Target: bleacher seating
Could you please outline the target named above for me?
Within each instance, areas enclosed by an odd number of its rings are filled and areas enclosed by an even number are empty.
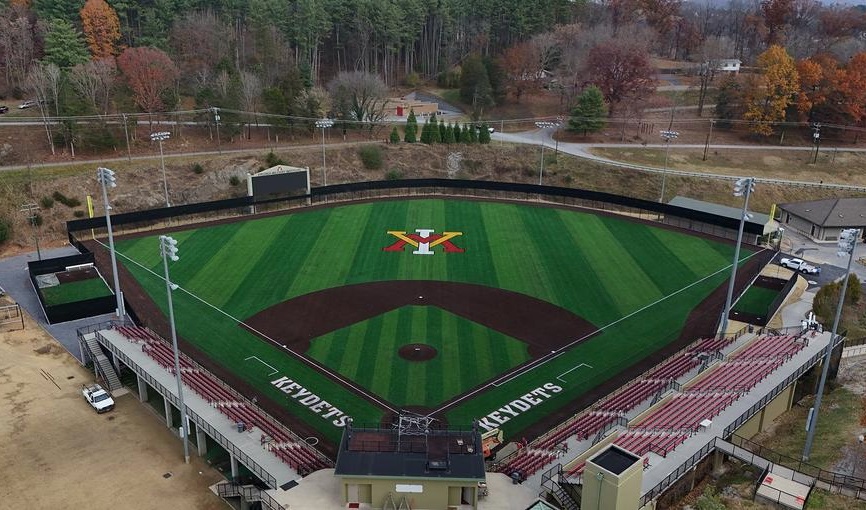
[[[692,354],[686,353],[674,357],[663,363],[646,375],[646,379],[669,380],[675,380],[688,372],[700,364],[700,361]]]
[[[525,477],[531,476],[556,458],[556,455],[547,451],[527,448],[523,448],[508,462],[498,468],[498,471],[509,475],[514,472],[519,471]]]
[[[759,359],[773,359],[784,360],[789,358],[795,354],[806,345],[797,341],[797,337],[788,335],[782,336],[765,335],[755,340],[742,350],[734,355],[731,359],[736,360]]]
[[[698,429],[700,422],[718,415],[722,410],[733,402],[739,396],[731,393],[686,393],[676,395],[651,414],[636,424],[634,428],[649,429],[664,429],[679,430],[688,429],[694,431]]]
[[[625,388],[621,391],[604,400],[599,404],[598,409],[606,411],[617,412],[625,412],[633,408],[653,395],[665,386],[666,382],[659,380],[641,380],[634,383]]]
[[[310,472],[331,466],[324,458],[312,452],[307,444],[301,441],[296,441],[289,432],[255,406],[226,386],[215,377],[195,364],[182,354],[179,359],[182,382],[236,424],[242,422],[247,433],[257,427],[262,433],[262,445],[303,476]],[[117,331],[131,341],[142,344],[142,351],[172,374],[174,373],[174,363],[173,350],[170,345],[149,329],[137,326],[116,326]]]
[[[716,367],[710,374],[688,387],[688,391],[700,391],[729,390],[742,392],[747,391],[753,387],[781,364],[781,360],[755,360],[757,361],[731,362],[725,362]]]
[[[686,432],[653,432],[627,431],[618,437],[613,443],[639,456],[643,456],[647,453],[651,451],[664,457],[671,451],[684,442],[691,435]]]
[[[586,465],[586,461],[585,460],[578,463],[571,468],[567,470],[566,475],[569,478],[577,478],[581,477],[585,469]]]
[[[543,449],[549,449],[559,445],[562,442],[573,436],[577,436],[579,440],[585,439],[595,434],[611,423],[615,422],[617,417],[614,413],[596,412],[589,412],[579,416],[573,421],[566,426],[561,428],[545,437],[534,446]]]
[[[687,352],[694,354],[720,351],[732,343],[734,340],[733,338],[717,337],[710,337],[708,338],[700,339],[687,349]]]

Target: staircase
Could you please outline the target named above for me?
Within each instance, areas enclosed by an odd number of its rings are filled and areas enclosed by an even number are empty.
[[[580,510],[580,505],[560,484],[554,484],[552,488],[551,493],[563,510]]]
[[[110,392],[120,389],[122,385],[112,365],[106,356],[104,355],[100,346],[94,335],[85,338],[86,344],[94,364],[94,369],[98,376],[101,376],[107,388],[106,389]]]

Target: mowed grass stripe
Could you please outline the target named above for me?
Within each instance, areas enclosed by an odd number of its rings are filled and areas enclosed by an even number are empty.
[[[654,228],[649,230],[668,250],[674,256],[690,269],[694,275],[710,273],[730,264],[733,256],[734,247],[721,242],[715,242],[699,237],[685,237],[675,232],[659,228]],[[741,257],[750,255],[751,250],[741,250]]]
[[[540,270],[538,256],[530,242],[533,233],[527,232],[524,218],[519,209],[510,204],[487,204],[491,206],[482,209],[485,226],[485,230],[488,234],[489,247],[496,280],[502,288],[542,298],[548,294],[543,284],[537,277]],[[489,285],[494,278],[487,276],[491,271],[486,271],[475,276],[476,281]]]
[[[318,230],[316,241],[298,269],[291,286],[286,289],[283,298],[287,299],[325,288],[344,285],[347,280],[351,268],[348,262],[353,259],[357,250],[365,248],[361,243],[365,225],[370,214],[372,204],[361,204],[353,208],[343,207],[335,208]]]
[[[629,242],[613,235],[607,225],[596,216],[577,216],[566,211],[558,211],[567,233],[574,239],[593,243],[593,250],[580,250],[589,265],[586,270],[591,271],[608,293],[615,297],[621,313],[635,310],[661,297],[661,291],[635,260],[634,256],[623,246],[623,242]]]
[[[449,230],[464,233],[453,239],[453,244],[459,248],[463,249],[464,253],[447,254],[447,280],[452,281],[465,282],[470,279],[467,275],[485,275],[485,283],[492,287],[499,287],[498,273],[490,269],[494,267],[493,254],[494,250],[511,250],[511,246],[492,245],[482,211],[482,204],[478,202],[454,202],[448,201],[445,213],[445,224]]]
[[[363,226],[363,232],[359,247],[355,252],[350,264],[352,269],[346,280],[346,284],[353,284],[379,280],[392,279],[395,274],[398,263],[397,254],[391,254],[382,250],[398,239],[386,233],[390,230],[400,230],[394,224],[393,218],[404,218],[408,205],[403,201],[385,201],[372,208]],[[402,224],[402,219],[395,223]]]
[[[189,289],[216,306],[223,307],[244,281],[238,276],[251,274],[259,261],[270,249],[258,250],[244,249],[240,247],[259,246],[271,247],[290,222],[276,220],[280,218],[267,218],[271,221],[255,222],[247,227],[230,233],[223,229],[204,229],[197,232],[184,243],[189,246],[194,244],[203,245],[210,243],[221,248],[215,251],[197,250],[184,250],[184,256],[188,252],[213,254],[207,260],[193,261],[200,269],[196,274],[185,280]],[[207,236],[199,239],[200,235]]]
[[[239,281],[237,289],[226,302],[226,308],[243,320],[261,310],[285,300],[285,292],[298,276],[298,269],[310,255],[310,251],[317,241],[318,233],[330,214],[330,210],[318,210],[312,212],[285,217],[283,225],[276,237],[269,245],[260,244],[258,250],[262,253],[257,262],[249,272],[238,275]],[[235,249],[242,255],[245,247],[236,246]]]
[[[557,211],[552,209],[542,209],[537,211],[531,208],[522,208],[522,214],[527,226],[527,245],[534,247],[535,271],[552,276],[544,281],[549,289],[546,293],[548,301],[581,314],[593,323],[606,323],[613,317],[622,316],[619,304],[591,269],[590,261],[586,257],[584,250],[578,249],[575,240],[565,234],[567,228]],[[593,289],[594,294],[590,300],[581,292],[575,292],[574,289]],[[523,275],[523,279],[536,279],[535,272]],[[559,277],[555,281],[551,278],[554,273]]]
[[[680,289],[685,285],[696,280],[698,276],[653,233],[650,228],[634,224],[635,228],[627,228],[620,227],[618,235],[621,235],[636,247],[639,247],[639,253],[634,260],[649,277],[660,291],[662,295],[666,296]]]

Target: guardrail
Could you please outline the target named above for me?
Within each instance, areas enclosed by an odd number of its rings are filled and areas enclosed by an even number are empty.
[[[277,489],[277,482],[274,476],[272,475],[213,427],[205,420],[191,409],[186,407],[188,419],[202,429],[227,451],[234,456],[262,481],[273,489]],[[168,401],[180,409],[179,399],[140,366],[131,359],[123,352],[97,332],[96,335],[103,345],[156,390]]]

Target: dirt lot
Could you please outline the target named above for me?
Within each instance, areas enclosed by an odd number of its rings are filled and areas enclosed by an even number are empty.
[[[79,365],[76,360],[28,318],[25,331],[0,331],[0,442],[0,499],[2,507],[114,509],[118,508],[163,509],[169,500],[173,508],[221,509],[227,506],[207,488],[223,478],[195,455],[190,465],[185,465],[180,444],[158,418],[129,394],[119,397],[115,410],[105,415],[96,415],[80,396],[80,384],[92,381],[92,375]],[[59,387],[46,377],[47,372]]]

